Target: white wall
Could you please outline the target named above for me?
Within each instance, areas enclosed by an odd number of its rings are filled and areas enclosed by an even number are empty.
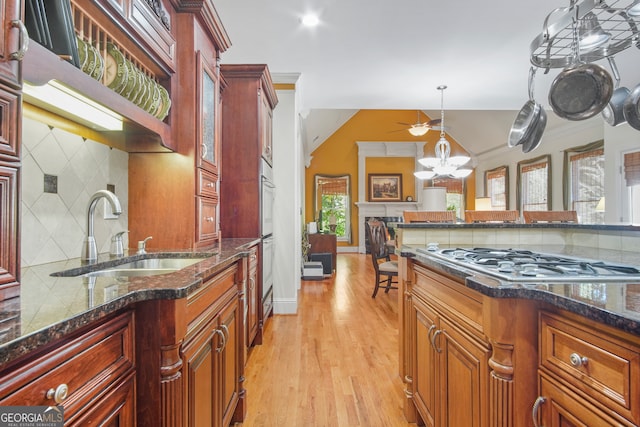
[[[300,177],[302,145],[300,141],[296,105],[297,97],[295,89],[290,90],[277,90],[278,102],[273,114],[273,147],[274,183],[276,187],[274,213],[274,242],[275,246],[274,267],[274,314],[296,314],[298,301],[297,292],[300,286],[301,258],[301,220],[300,211],[303,199],[300,199],[300,189],[304,181],[295,177]],[[272,75],[274,83],[296,83],[298,75]]]
[[[605,136],[605,123],[599,115],[588,120],[575,122],[567,121],[564,125],[544,132],[540,146],[528,153],[523,153],[520,145],[509,149],[506,143],[500,148],[478,155],[476,173],[476,197],[484,197],[484,172],[506,164],[509,168],[509,201],[510,209],[516,209],[516,189],[517,163],[524,160],[535,158],[542,155],[551,154],[552,210],[563,210],[563,190],[562,185],[563,163],[563,153],[566,149],[587,144],[599,140],[605,139],[605,151],[606,162],[605,167],[605,188],[607,196],[609,195],[609,182],[614,179],[615,172],[608,161],[616,156],[617,147],[606,141]],[[634,130],[627,124],[619,126]],[[637,134],[635,138],[640,138],[640,132],[633,130]],[[554,114],[551,110],[546,114]],[[610,207],[607,199],[607,209]],[[607,131],[607,138],[611,137]],[[637,142],[635,146],[640,147]]]

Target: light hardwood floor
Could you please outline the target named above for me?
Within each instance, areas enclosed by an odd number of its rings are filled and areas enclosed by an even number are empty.
[[[369,427],[416,426],[406,422],[402,414],[403,385],[398,373],[398,321],[397,290],[392,290],[387,294],[381,289],[376,298],[371,298],[375,275],[369,257],[363,254],[338,254],[337,271],[333,278],[320,281],[303,281],[299,295],[297,315],[276,315],[268,320],[263,345],[254,347],[248,359],[245,384],[248,401],[248,414],[242,427],[259,426],[296,427],[301,426],[365,426]]]

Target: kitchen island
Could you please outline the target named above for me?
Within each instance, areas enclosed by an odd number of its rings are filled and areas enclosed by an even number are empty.
[[[639,266],[640,258],[637,253],[621,250],[625,246],[632,249],[639,228],[627,226],[588,226],[504,224],[398,224],[400,265],[400,346],[401,360],[400,373],[406,384],[406,419],[432,425],[476,425],[533,426],[532,412],[540,426],[581,422],[587,425],[637,425],[640,420],[640,389],[634,379],[640,375],[640,282],[634,276],[632,280],[602,281],[577,279],[573,281],[509,282],[447,260],[426,250],[427,243],[439,243],[439,250],[467,248],[521,249]]]
[[[103,255],[96,264],[84,265],[77,259],[23,268],[20,298],[2,302],[4,332],[0,346],[0,405],[46,405],[61,404],[65,410],[65,423],[116,422],[126,425],[185,425],[219,417],[219,423],[242,419],[245,408],[242,384],[246,350],[244,346],[244,302],[248,255],[259,239],[227,239],[209,250],[160,252],[129,256],[126,260],[154,257],[191,258],[207,258],[173,273],[149,276],[90,277],[84,276],[51,276],[55,273],[81,274],[124,261]],[[208,403],[194,397],[191,389],[213,400]],[[199,364],[195,367],[192,357],[197,355]]]

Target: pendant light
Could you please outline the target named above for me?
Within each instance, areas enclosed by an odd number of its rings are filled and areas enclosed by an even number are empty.
[[[445,137],[444,126],[444,117],[443,96],[444,90],[448,87],[445,85],[441,85],[436,88],[441,91],[441,129],[440,138],[435,147],[435,157],[427,157],[417,160],[421,164],[431,170],[415,171],[413,175],[420,179],[430,179],[436,176],[448,176],[456,178],[463,178],[469,175],[473,171],[470,169],[458,169],[470,161],[470,157],[466,156],[450,156],[450,144]]]

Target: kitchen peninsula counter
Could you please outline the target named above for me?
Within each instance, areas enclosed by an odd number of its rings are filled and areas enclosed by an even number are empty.
[[[148,276],[110,277],[69,277],[51,276],[52,273],[74,269],[93,269],[104,268],[104,262],[118,263],[118,259],[104,255],[100,256],[97,263],[101,266],[83,266],[79,258],[22,268],[20,297],[0,302],[1,321],[6,325],[0,338],[0,367],[32,351],[45,346],[97,320],[104,318],[137,302],[158,299],[178,299],[187,297],[203,285],[203,279],[222,271],[242,257],[249,256],[248,248],[258,243],[260,239],[223,239],[220,245],[196,252],[182,250],[157,252],[149,251],[147,255],[135,255],[131,260],[157,255],[161,257],[208,257],[206,259],[172,273]]]
[[[616,282],[563,282],[515,283],[496,279],[473,270],[449,263],[445,260],[431,256],[427,253],[415,251],[422,245],[403,245],[398,254],[403,257],[412,258],[424,265],[462,282],[465,286],[491,298],[509,298],[541,301],[551,306],[569,311],[594,321],[640,336],[640,283],[621,280]],[[517,249],[600,260],[636,266],[640,266],[640,253],[578,246],[552,245],[517,246]],[[515,248],[515,246],[499,246],[495,249]],[[440,249],[455,248],[458,246],[441,246]]]

